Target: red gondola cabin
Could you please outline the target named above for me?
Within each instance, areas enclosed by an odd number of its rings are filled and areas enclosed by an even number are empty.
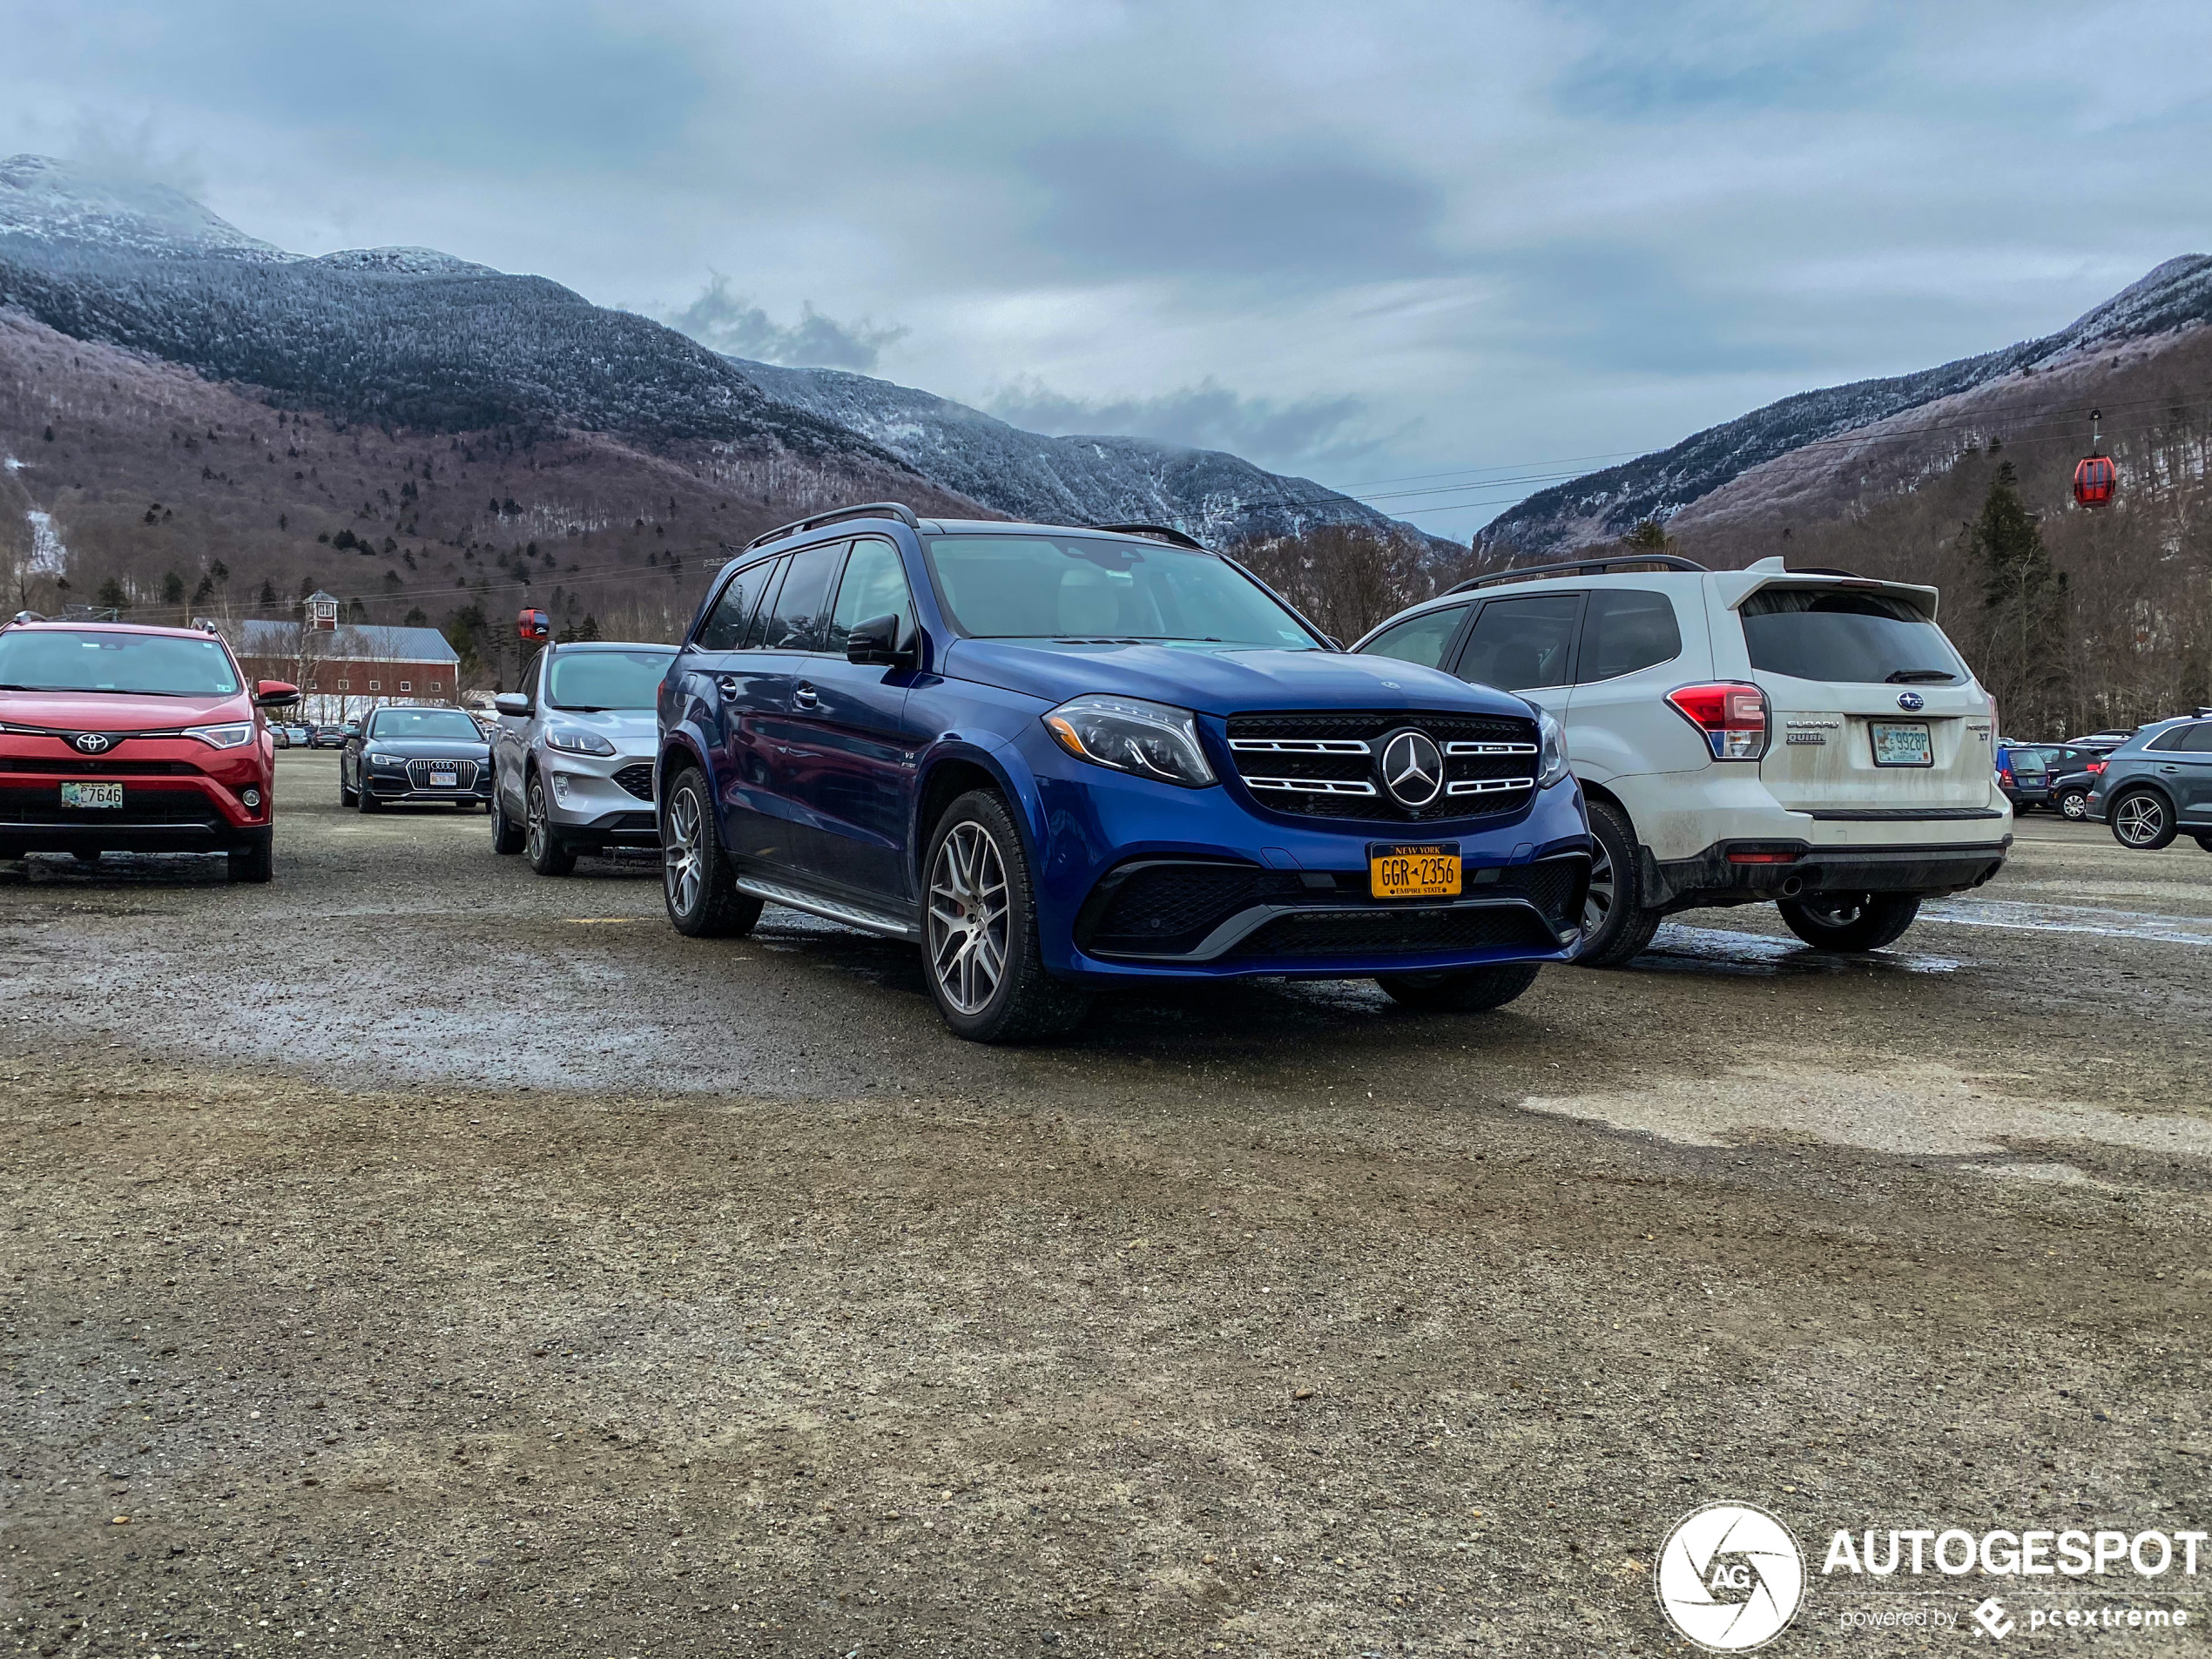
[[[2079,505],[2088,508],[2108,504],[2115,493],[2117,481],[2116,467],[2110,456],[2093,455],[2080,461],[2074,471],[2073,483],[2074,496]]]

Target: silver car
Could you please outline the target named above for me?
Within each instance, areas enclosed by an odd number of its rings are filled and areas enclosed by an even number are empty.
[[[540,875],[564,875],[572,871],[577,853],[621,846],[653,847],[659,845],[653,797],[657,691],[676,650],[666,645],[594,642],[545,645],[526,671],[521,690],[495,698],[499,726],[493,743],[492,835],[496,853],[523,853]]]

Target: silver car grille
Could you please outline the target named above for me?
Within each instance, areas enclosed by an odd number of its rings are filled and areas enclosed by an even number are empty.
[[[1238,714],[1227,719],[1228,746],[1240,779],[1257,803],[1273,811],[1302,816],[1407,821],[1494,815],[1519,809],[1534,792],[1539,745],[1535,722],[1523,718],[1441,711],[1315,711]],[[1445,761],[1445,787],[1433,804],[1416,809],[1404,807],[1381,789],[1378,764],[1381,741],[1405,726],[1421,730],[1438,743]]]
[[[410,788],[417,790],[428,790],[449,786],[442,784],[432,785],[431,768],[451,769],[455,779],[450,786],[461,790],[470,790],[475,786],[479,765],[476,761],[465,759],[450,761],[415,759],[407,763]]]

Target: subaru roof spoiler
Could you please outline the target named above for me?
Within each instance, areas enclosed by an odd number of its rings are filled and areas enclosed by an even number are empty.
[[[1622,569],[1657,569],[1703,573],[1709,567],[1673,554],[1646,552],[1511,569],[1463,581],[1447,590],[1447,594],[1470,591],[1491,585],[1565,574],[1595,575]]]
[[[829,510],[779,526],[752,539],[742,550],[748,551],[756,547],[846,519],[867,517],[889,517],[901,522],[910,529],[920,529],[920,521],[912,509],[901,502],[885,501],[853,505]]]
[[[1171,527],[1146,523],[1110,523],[1092,525],[1086,528],[1109,532],[1145,537],[1192,550],[1210,550],[1200,542],[1187,534]]]

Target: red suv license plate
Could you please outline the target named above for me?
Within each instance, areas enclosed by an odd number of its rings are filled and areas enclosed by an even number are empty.
[[[84,809],[120,809],[124,805],[124,786],[119,783],[63,783],[60,786],[60,804],[64,808]]]

